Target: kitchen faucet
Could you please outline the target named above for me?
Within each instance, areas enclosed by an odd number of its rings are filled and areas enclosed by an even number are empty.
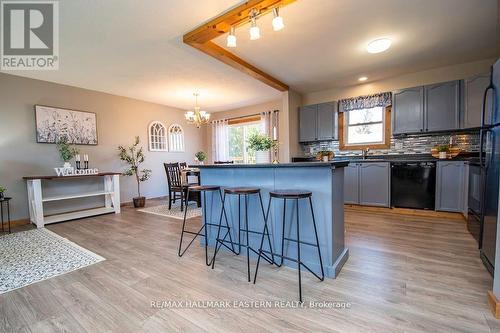
[[[368,153],[370,150],[370,148],[365,148],[367,149],[363,149],[362,152],[362,158],[365,159],[367,158],[368,154]]]

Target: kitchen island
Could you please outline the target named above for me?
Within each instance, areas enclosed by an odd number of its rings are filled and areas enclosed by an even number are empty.
[[[223,187],[257,187],[261,189],[265,211],[268,204],[270,191],[287,189],[306,190],[311,191],[324,268],[326,276],[333,278],[337,276],[348,257],[348,251],[344,241],[344,167],[348,165],[349,161],[334,161],[332,162],[316,162],[273,164],[264,164],[240,165],[236,164],[214,165],[198,165],[202,185],[219,185]],[[281,237],[283,206],[283,200],[273,199],[272,207],[268,224],[275,252],[281,248]],[[300,228],[301,241],[305,242],[314,243],[314,236],[311,213],[307,200],[299,200]],[[263,216],[257,194],[249,197],[249,229],[262,232],[264,224]],[[233,240],[237,240],[238,217],[238,196],[228,195],[226,199],[226,210]],[[285,237],[295,239],[296,235],[295,218],[295,200],[288,200],[286,212]],[[220,198],[209,193],[207,197],[206,212],[212,223],[218,223],[221,209]],[[316,248],[303,244],[301,248],[301,258],[310,267],[319,272],[320,268]],[[285,240],[285,255],[294,258],[297,254],[297,247],[296,243]],[[218,227],[208,227],[209,246],[214,246]],[[258,251],[260,243],[260,235],[250,233],[250,246]],[[241,197],[241,221],[244,226],[244,199]],[[292,267],[297,265],[293,262],[285,260],[285,265]],[[228,251],[222,252],[217,256],[235,255]],[[247,252],[242,251],[242,255]]]

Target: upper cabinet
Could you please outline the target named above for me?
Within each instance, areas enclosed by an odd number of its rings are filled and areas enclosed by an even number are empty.
[[[393,109],[392,107],[393,134],[417,133],[423,131],[424,119],[424,91],[423,87],[414,87],[400,90],[393,92]]]
[[[462,100],[461,129],[476,128],[481,126],[481,120],[483,105],[484,93],[490,81],[490,73],[486,73],[478,75],[462,80]],[[492,100],[492,96],[491,94],[487,96],[486,105],[486,119],[488,123],[493,105]]]
[[[459,120],[459,104],[460,100],[459,89],[459,81],[451,81],[425,86],[424,98],[425,102],[424,106],[426,121],[425,132],[455,130],[460,127]]]
[[[317,106],[304,106],[299,109],[299,138],[300,142],[304,142],[315,141],[317,137]]]
[[[337,110],[337,102],[328,102],[319,104],[306,106],[299,108],[299,142],[308,142],[324,140],[332,140],[337,139],[337,123],[338,119]]]

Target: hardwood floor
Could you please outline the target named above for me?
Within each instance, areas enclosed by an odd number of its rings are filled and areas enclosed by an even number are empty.
[[[245,309],[175,308],[161,309],[150,306],[152,301],[208,301],[297,300],[297,278],[295,270],[262,265],[256,285],[246,283],[245,258],[221,254],[214,271],[205,266],[202,249],[195,246],[181,259],[176,255],[181,221],[138,212],[125,207],[120,215],[109,215],[47,226],[49,229],[106,258],[104,262],[1,295],[0,300],[0,332],[43,332],[64,331],[77,332],[141,332],[191,331],[226,332],[297,331],[368,332],[500,332],[500,324],[492,317],[487,304],[487,290],[491,289],[492,280],[480,262],[473,238],[468,233],[463,221],[356,211],[350,208],[346,212],[347,243],[350,250],[350,257],[338,278],[319,282],[311,275],[303,273],[303,293],[306,304],[311,300],[348,302],[351,307],[342,309],[261,308]]]

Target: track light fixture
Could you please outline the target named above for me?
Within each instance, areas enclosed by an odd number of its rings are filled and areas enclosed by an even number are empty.
[[[227,37],[227,47],[232,47],[232,48],[236,47],[236,43],[235,28],[234,26],[231,26],[229,35]]]
[[[250,40],[256,40],[260,38],[260,30],[258,26],[257,25],[257,17],[259,13],[257,9],[256,10],[255,8],[250,11],[249,15],[251,23],[250,32],[249,30],[250,36]]]
[[[279,14],[279,7],[275,7],[274,9],[273,7],[273,13],[274,17],[272,21],[272,24],[274,31],[278,31],[284,28],[284,24],[283,19]]]

